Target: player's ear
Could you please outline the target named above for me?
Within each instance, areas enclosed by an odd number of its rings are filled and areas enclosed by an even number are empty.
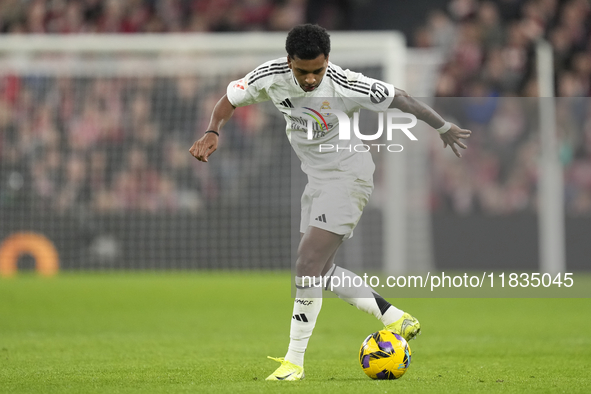
[[[288,54],[287,57],[287,63],[289,68],[292,69],[292,60],[290,56]]]

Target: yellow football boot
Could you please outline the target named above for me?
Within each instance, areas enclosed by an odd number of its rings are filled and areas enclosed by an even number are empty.
[[[298,381],[304,378],[304,371],[303,367],[294,364],[288,361],[283,358],[276,358],[268,356],[268,358],[281,363],[281,366],[276,369],[273,373],[266,378],[266,380],[277,381]]]
[[[404,313],[400,319],[393,323],[385,327],[386,330],[393,332],[400,335],[407,341],[414,339],[421,332],[421,326],[418,320],[414,317],[407,313]]]

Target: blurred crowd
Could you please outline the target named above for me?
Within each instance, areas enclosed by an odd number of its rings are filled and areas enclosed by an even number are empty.
[[[436,98],[437,109],[462,126],[471,129],[473,133],[467,142],[468,150],[461,150],[463,157],[459,159],[449,151],[441,149],[440,141],[436,140],[431,150],[432,158],[432,187],[431,204],[434,212],[453,212],[462,214],[483,213],[496,215],[525,212],[535,212],[539,204],[537,190],[540,178],[539,167],[541,152],[539,111],[548,111],[549,106],[555,106],[557,123],[556,131],[559,143],[559,158],[564,168],[565,203],[568,215],[591,215],[591,99],[587,97],[573,97],[544,100],[540,103],[538,98],[508,97],[457,98]]]
[[[151,212],[186,210],[196,212],[223,190],[230,189],[241,180],[245,165],[238,159],[245,146],[256,144],[265,116],[257,116],[257,108],[237,112],[238,121],[229,125],[228,153],[219,174],[211,174],[186,153],[198,130],[205,128],[216,98],[227,81],[218,81],[217,88],[196,78],[51,78],[0,76],[0,208],[31,200],[38,205],[64,212],[80,207],[97,212],[113,212],[132,209]],[[541,37],[550,41],[554,50],[556,94],[561,97],[558,108],[561,159],[565,169],[565,193],[568,213],[591,214],[591,3],[586,0],[450,0],[446,8],[430,10],[409,43],[418,48],[438,48],[446,58],[435,88],[437,109],[473,132],[462,161],[436,146],[431,151],[433,169],[431,207],[436,212],[503,214],[536,210],[537,164],[540,147],[537,110],[531,98],[537,96],[534,44]],[[355,0],[241,0],[4,0],[0,2],[0,32],[7,34],[215,32],[224,31],[271,30],[284,31],[302,22],[318,22],[327,28],[346,28]]]
[[[536,81],[534,47],[537,39],[544,38],[551,43],[554,50],[554,65],[556,73],[556,92],[558,96],[591,96],[591,3],[587,0],[452,0],[449,4],[447,11],[435,10],[429,14],[426,24],[417,30],[413,43],[418,47],[438,47],[442,49],[447,59],[436,87],[437,96],[452,97],[472,96],[477,97],[502,95],[507,96],[536,97],[538,93]]]
[[[454,107],[450,112],[460,124],[474,132],[468,143],[469,149],[461,163],[449,157],[445,158],[437,150],[433,150],[433,190],[432,201],[434,210],[467,213],[482,212],[493,214],[534,211],[538,204],[536,188],[539,177],[537,167],[540,151],[538,108],[528,97],[538,97],[535,55],[535,44],[541,38],[547,39],[553,46],[556,94],[559,98],[557,132],[560,143],[560,157],[565,169],[565,197],[567,212],[574,214],[591,214],[591,99],[591,22],[591,3],[587,0],[501,0],[495,1],[451,0],[446,10],[432,10],[424,26],[418,29],[413,40],[417,47],[440,47],[446,59],[436,86],[436,95],[442,111]],[[454,101],[453,97],[474,97],[478,99]]]
[[[136,33],[245,31],[252,30],[285,30],[305,20],[307,0],[138,0],[3,0],[0,4],[0,29],[7,33]]]
[[[222,93],[219,88],[223,83],[217,84],[218,91],[204,84],[197,77],[153,78],[125,78],[15,77],[3,78],[0,103],[0,208],[28,207],[65,213],[80,210],[104,213],[134,210],[153,212],[199,211],[206,200],[216,199],[220,188],[232,182],[227,173],[244,174],[245,164],[226,170],[232,161],[240,159],[240,150],[253,150],[248,147],[255,132],[263,125],[246,119],[231,124],[225,130],[224,155],[232,155],[220,169],[221,174],[210,174],[208,166],[200,165],[187,151],[196,137],[195,129],[204,130],[213,106]]]

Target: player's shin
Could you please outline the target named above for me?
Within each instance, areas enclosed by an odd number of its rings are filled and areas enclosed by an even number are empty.
[[[364,282],[362,278],[350,271],[341,267],[335,265],[328,273],[329,278],[326,281],[326,289],[331,291],[345,301],[361,310],[374,316],[387,326],[401,318],[404,312],[393,306]]]
[[[290,333],[290,343],[285,359],[299,366],[303,366],[305,350],[316,323],[317,318],[322,306],[322,286],[321,277],[296,277],[296,297],[294,301],[294,305]]]

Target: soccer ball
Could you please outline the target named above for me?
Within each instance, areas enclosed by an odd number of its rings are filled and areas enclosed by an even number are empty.
[[[372,379],[398,379],[406,372],[410,364],[411,358],[411,351],[409,346],[405,339],[399,335],[387,330],[382,330],[369,335],[364,341],[361,346],[359,356],[359,361],[364,372]]]

